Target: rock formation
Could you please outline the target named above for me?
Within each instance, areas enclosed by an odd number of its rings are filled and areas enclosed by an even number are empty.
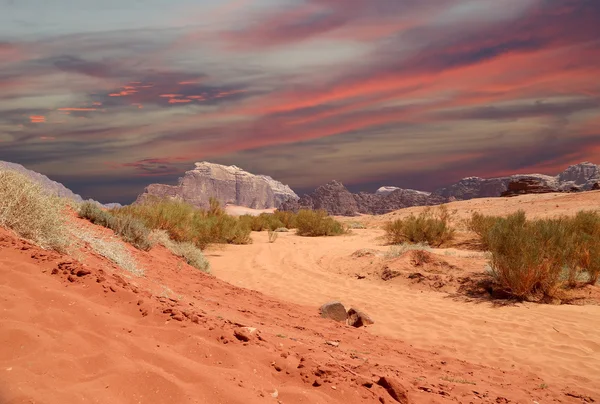
[[[251,174],[235,166],[226,166],[205,162],[195,163],[195,169],[188,171],[179,180],[178,185],[150,184],[137,199],[138,204],[150,196],[176,198],[180,198],[198,207],[208,208],[210,198],[214,196],[222,205],[231,204],[257,209],[265,209],[278,207],[283,201],[289,199],[293,200],[299,198],[289,187],[278,182],[267,176]]]
[[[530,188],[532,192],[539,193],[540,189],[544,189],[548,192],[571,192],[577,190],[591,190],[596,182],[600,182],[600,166],[587,162],[583,162],[569,167],[561,173],[555,176],[539,174],[520,174],[504,177],[485,179],[477,177],[469,177],[447,187],[436,190],[433,194],[448,198],[453,197],[459,200],[487,197],[497,197],[509,191],[509,184],[514,183],[513,187],[522,187],[520,193],[527,193]],[[531,187],[524,185],[529,183]]]
[[[330,215],[350,216],[361,214],[381,214],[407,207],[415,206],[436,205],[448,202],[446,198],[426,192],[397,188],[389,193],[382,192],[374,194],[363,192],[356,194],[349,192],[343,184],[337,181],[332,181],[328,184],[318,187],[312,194],[304,195],[299,199],[288,200],[281,204],[280,209],[296,212],[300,209],[325,209]]]
[[[350,193],[340,182],[334,181],[319,187],[313,193],[285,201],[280,206],[280,210],[297,211],[301,209],[324,209],[333,215],[383,214],[406,207],[438,205],[456,200],[466,200],[476,198],[507,196],[530,193],[563,192],[574,192],[600,189],[600,166],[588,162],[584,162],[570,167],[556,176],[552,176],[540,174],[520,174],[504,177],[486,179],[477,177],[468,177],[446,187],[438,189],[432,192],[427,192],[388,186],[381,187],[374,193],[361,192],[357,194]]]

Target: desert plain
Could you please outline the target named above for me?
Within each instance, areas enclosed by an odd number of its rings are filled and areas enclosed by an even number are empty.
[[[448,204],[459,232],[453,245],[425,250],[424,259],[416,260],[412,250],[395,250],[384,241],[383,223],[425,208],[408,208],[384,215],[338,218],[356,227],[348,234],[335,237],[301,237],[289,231],[270,244],[267,232],[252,232],[252,245],[212,245],[204,252],[211,265],[212,275],[203,274],[159,245],[146,252],[119,241],[111,231],[73,216],[69,220],[90,238],[110,240],[129,250],[144,270],[143,276],[132,275],[83,243],[71,256],[41,249],[6,230],[0,231],[0,402],[8,404],[37,403],[389,403],[583,403],[600,401],[600,313],[598,285],[582,288],[572,299],[546,304],[497,299],[476,292],[477,281],[487,269],[487,255],[473,247],[473,237],[460,223],[474,212],[504,215],[523,209],[531,219],[598,208],[600,191],[571,194],[548,194],[463,201]],[[367,327],[355,328],[319,316],[319,306],[333,300],[366,312],[375,322]],[[385,269],[394,276],[381,276]]]

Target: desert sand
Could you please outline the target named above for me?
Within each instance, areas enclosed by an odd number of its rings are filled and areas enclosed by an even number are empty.
[[[396,212],[384,217],[343,218],[364,223],[369,227],[344,236],[328,238],[303,238],[290,233],[281,233],[275,243],[268,243],[266,233],[253,233],[254,244],[241,246],[215,246],[206,251],[215,276],[205,275],[158,246],[145,253],[126,245],[145,272],[142,277],[130,274],[83,245],[74,257],[42,250],[0,229],[0,402],[5,403],[314,403],[395,403],[398,391],[406,391],[410,403],[504,403],[591,402],[600,400],[600,363],[599,306],[515,304],[501,306],[456,294],[452,283],[437,288],[427,279],[417,284],[399,278],[385,282],[373,271],[384,262],[397,269],[410,264],[404,256],[389,260],[376,252],[388,251],[377,225],[407,212]],[[471,209],[504,214],[522,207],[531,215],[566,213],[599,205],[599,192],[574,195],[544,195],[452,203],[458,217],[468,216]],[[458,276],[484,270],[485,256],[458,246],[452,249],[430,251],[444,271],[456,271]],[[318,306],[332,299],[364,310],[374,318],[375,325],[358,329],[318,317]],[[111,232],[75,218],[77,226],[98,236],[116,240]],[[399,387],[389,390],[377,384],[383,376]],[[369,254],[353,254],[358,250],[369,250]]]

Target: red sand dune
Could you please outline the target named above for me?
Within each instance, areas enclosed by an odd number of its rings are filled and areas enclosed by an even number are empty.
[[[84,247],[76,258],[42,250],[0,228],[0,403],[247,403],[392,403],[396,402],[427,403],[457,402],[462,403],[545,403],[552,402],[579,403],[599,399],[597,385],[573,389],[557,380],[546,386],[544,380],[529,372],[502,370],[461,360],[461,352],[451,356],[438,351],[420,349],[400,340],[371,334],[368,329],[357,329],[320,318],[316,311],[321,302],[305,306],[280,301],[257,292],[233,286],[190,267],[160,246],[145,253],[129,248],[147,272],[143,277],[132,276]],[[393,387],[377,385],[383,376]],[[408,393],[408,402],[398,393],[404,390]],[[106,229],[94,228],[95,232],[108,233]],[[80,226],[95,227],[78,220]]]

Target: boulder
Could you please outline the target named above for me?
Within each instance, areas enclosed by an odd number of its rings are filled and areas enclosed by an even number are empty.
[[[293,200],[299,197],[286,185],[280,183],[267,176],[251,174],[235,166],[226,166],[205,162],[195,163],[195,169],[186,172],[175,186],[160,184],[152,184],[146,187],[145,192],[138,197],[136,202],[140,203],[152,196],[160,198],[178,198],[200,208],[207,208],[211,197],[216,199],[223,205],[230,204],[257,209],[277,208],[284,200],[289,199]]]
[[[331,319],[340,322],[344,322],[347,318],[347,314],[346,310],[344,306],[341,302],[336,301],[332,301],[324,304],[320,308],[320,313],[321,317]]]
[[[358,328],[364,326],[374,324],[374,322],[370,316],[363,312],[354,308],[350,308],[347,314],[347,321],[348,325]]]

